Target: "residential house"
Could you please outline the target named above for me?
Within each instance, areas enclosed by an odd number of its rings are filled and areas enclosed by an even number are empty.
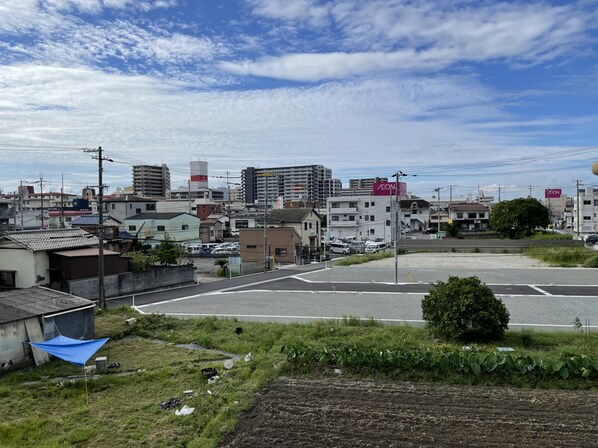
[[[124,196],[112,198],[107,198],[103,200],[104,206],[104,211],[112,217],[124,224],[125,219],[129,218],[135,215],[151,213],[156,213],[156,200],[130,195],[124,195]],[[127,230],[125,227],[120,230]]]
[[[300,262],[302,246],[302,239],[294,227],[268,227],[265,233],[263,228],[250,228],[241,230],[239,239],[240,251],[240,257],[244,263],[264,261],[266,264],[273,257],[275,263],[293,263],[297,264]]]
[[[399,201],[401,210],[402,220],[402,228],[406,231],[422,231],[429,227],[430,215],[430,203],[424,199],[415,198],[411,199],[403,199]]]
[[[219,242],[223,241],[227,218],[223,215],[219,214],[210,215],[207,219],[201,221],[200,228],[200,240],[205,243],[212,242]]]
[[[327,211],[328,215],[327,224],[327,236],[331,239],[355,238],[364,240],[368,239],[392,242],[393,228],[391,209],[391,201],[395,198],[386,196],[357,196],[344,196],[328,198]],[[401,216],[401,222],[405,222],[405,218]]]
[[[489,220],[490,212],[489,208],[482,204],[476,203],[451,203],[449,206],[449,216],[450,222],[457,225],[459,229],[470,231],[487,230],[489,227]]]
[[[575,231],[582,234],[589,233],[598,233],[598,188],[592,187],[580,187],[574,200],[574,210],[573,219]]]
[[[59,230],[41,230],[14,232],[0,235],[0,287],[9,288],[28,288],[34,286],[50,285],[50,253],[70,249],[93,247],[98,246],[98,238],[80,229],[61,229]]]
[[[27,343],[49,340],[59,335],[63,335],[75,339],[90,339],[94,337],[94,302],[86,299],[61,292],[41,287],[31,287],[31,288],[0,291],[0,364],[5,367],[30,362],[34,360],[37,365],[49,360],[47,353],[33,348]]]
[[[321,216],[315,210],[303,208],[304,209],[275,209],[268,211],[266,218],[267,227],[278,227],[293,228],[301,238],[301,245],[311,251],[319,248],[321,244]],[[263,226],[264,217],[262,216],[260,222]]]
[[[128,233],[135,236],[142,242],[156,247],[161,241],[168,239],[179,243],[195,241],[199,241],[200,219],[196,216],[184,212],[162,213],[157,213],[141,213],[125,219],[123,226]]]

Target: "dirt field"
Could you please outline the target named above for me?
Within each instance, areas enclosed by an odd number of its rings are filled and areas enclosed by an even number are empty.
[[[460,446],[483,447],[583,447],[598,446],[598,393],[455,386],[421,383],[351,381],[339,377],[331,379],[305,379],[283,378],[272,382],[257,395],[255,405],[241,417],[235,432],[222,443],[221,447],[381,447],[441,447]]]

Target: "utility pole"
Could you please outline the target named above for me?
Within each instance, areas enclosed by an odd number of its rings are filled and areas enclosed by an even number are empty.
[[[104,282],[104,236],[103,213],[103,192],[104,188],[103,181],[103,160],[112,162],[112,159],[103,157],[102,148],[100,145],[97,149],[82,149],[86,153],[93,153],[98,154],[91,157],[98,160],[98,174],[99,182],[98,205],[98,228],[99,250],[98,275],[99,300],[100,308],[106,309],[106,304]]]
[[[41,200],[41,228],[43,231],[44,227],[44,209],[43,190],[43,173],[40,173],[40,179],[39,184],[40,182]]]
[[[21,231],[25,230],[24,229],[24,197],[23,182],[21,179],[20,184],[19,198],[20,218],[20,223]]]
[[[399,248],[400,228],[400,219],[399,214],[400,212],[399,199],[400,176],[404,173],[400,171],[395,172],[396,179],[395,192],[395,220],[394,251],[394,283],[397,284],[398,282],[398,252]]]
[[[501,200],[501,187],[499,184],[498,189],[498,201],[500,204]]]
[[[527,197],[531,198],[532,196],[532,185],[529,185],[529,196]]]
[[[61,178],[61,223],[60,227],[65,229],[64,209],[64,177],[62,173]]]
[[[263,221],[264,229],[264,272],[267,272],[267,260],[268,255],[267,246],[267,215],[268,193],[268,179],[266,176],[265,179],[266,183],[265,188],[264,213],[264,223]]]
[[[437,232],[440,232],[440,190],[443,188],[439,187],[433,190],[436,192],[437,192]]]

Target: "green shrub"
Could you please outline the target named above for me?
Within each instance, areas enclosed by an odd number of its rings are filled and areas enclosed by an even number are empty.
[[[588,259],[584,264],[584,267],[593,268],[598,268],[598,255]]]
[[[476,277],[463,278],[452,276],[445,282],[440,281],[435,283],[430,292],[422,301],[422,307],[423,317],[427,322],[428,327],[435,333],[448,339],[477,340],[489,340],[500,339],[508,327],[509,313],[501,300],[495,297],[490,288],[484,284]]]

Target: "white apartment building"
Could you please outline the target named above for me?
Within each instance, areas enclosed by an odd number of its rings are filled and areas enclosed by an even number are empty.
[[[327,211],[328,238],[355,238],[364,240],[368,239],[373,240],[378,239],[389,242],[393,240],[393,227],[391,217],[391,199],[387,196],[344,196],[328,198]],[[404,216],[402,212],[399,220],[404,221]]]
[[[573,219],[575,224],[574,227],[575,231],[582,234],[589,233],[598,233],[598,188],[588,187],[579,188],[578,195],[574,200],[574,208]]]

